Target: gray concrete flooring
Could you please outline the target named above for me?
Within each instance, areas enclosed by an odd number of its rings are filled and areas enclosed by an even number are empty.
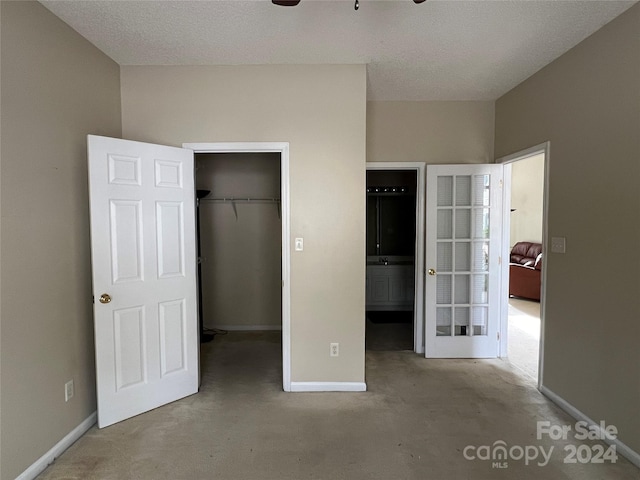
[[[407,351],[367,351],[366,356],[366,379],[369,391],[361,393],[282,393],[279,333],[273,332],[232,332],[202,346],[203,384],[198,394],[101,430],[92,428],[40,476],[40,480],[101,479],[275,479],[418,479],[422,480],[473,479],[581,479],[640,480],[640,470],[621,457],[615,464],[564,464],[564,446],[578,441],[536,440],[536,421],[545,420],[558,425],[570,425],[575,422],[537,391],[533,380],[503,360],[427,360]],[[549,464],[544,467],[509,458],[506,468],[492,468],[491,461],[464,459],[465,446],[491,446],[500,439],[510,447],[554,447]]]

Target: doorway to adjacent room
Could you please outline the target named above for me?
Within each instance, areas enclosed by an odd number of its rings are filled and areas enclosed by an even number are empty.
[[[547,236],[546,214],[548,202],[548,174],[549,146],[548,142],[496,161],[505,165],[505,189],[504,242],[508,247],[508,261],[503,263],[504,294],[502,318],[503,322],[501,348],[501,356],[506,356],[511,364],[525,375],[540,385],[542,381],[543,349],[545,273],[546,257],[545,240]],[[542,252],[539,258],[533,260],[533,264],[510,266],[512,248],[519,242],[528,242],[542,245]],[[535,288],[523,288],[511,282],[523,282],[519,275],[512,274],[512,268],[532,270],[525,272],[535,274],[526,277],[527,282],[536,281]]]
[[[424,163],[367,163],[366,198],[366,350],[412,350],[418,353],[424,352],[423,316],[424,214]]]

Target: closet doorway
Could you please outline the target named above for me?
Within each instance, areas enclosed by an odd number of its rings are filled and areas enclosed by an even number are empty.
[[[289,284],[289,247],[288,144],[278,143],[232,143],[228,144],[185,144],[184,147],[193,149],[195,154],[195,182],[198,195],[200,312],[202,329],[201,336],[205,342],[214,333],[226,332],[225,341],[230,341],[232,335],[240,341],[248,335],[270,332],[282,340],[282,384],[285,391],[290,391]]]
[[[366,252],[366,349],[371,350],[412,350],[419,354],[424,352],[424,163],[367,163]]]

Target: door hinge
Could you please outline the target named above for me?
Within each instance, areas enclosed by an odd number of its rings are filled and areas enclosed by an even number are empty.
[[[503,186],[503,179],[500,179],[499,182],[499,187],[502,188]]]
[[[499,256],[498,259],[498,265],[501,265],[501,256]]]
[[[497,332],[497,341],[500,341],[500,332]]]

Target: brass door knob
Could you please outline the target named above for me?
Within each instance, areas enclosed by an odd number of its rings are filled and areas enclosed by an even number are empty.
[[[429,275],[433,276],[437,275],[435,274],[437,273],[435,269],[429,269],[428,272]]]
[[[103,293],[100,297],[99,299],[100,303],[106,304],[111,302],[112,299],[111,298],[109,294]]]

